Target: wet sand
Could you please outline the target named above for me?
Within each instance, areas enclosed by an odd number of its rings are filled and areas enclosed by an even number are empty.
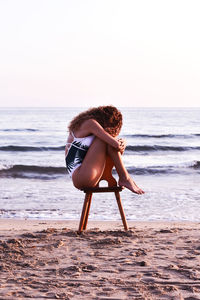
[[[34,221],[24,220],[0,219],[0,299],[114,299],[183,299],[190,300],[200,299],[200,223],[146,222],[128,222],[130,227],[129,231],[124,231],[121,222],[93,222],[89,220],[88,230],[80,235],[77,235],[78,221],[50,221],[40,220]]]

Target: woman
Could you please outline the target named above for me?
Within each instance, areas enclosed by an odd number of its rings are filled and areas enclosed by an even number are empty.
[[[69,125],[69,134],[65,150],[66,162],[67,169],[72,179],[74,186],[79,189],[83,189],[85,187],[93,187],[97,185],[104,171],[108,155],[117,171],[119,178],[118,182],[119,186],[125,187],[137,194],[142,194],[145,192],[137,186],[128,173],[122,161],[121,154],[124,152],[126,144],[124,139],[116,139],[122,127],[122,115],[120,111],[113,106],[102,106],[90,109],[81,113],[73,119]]]

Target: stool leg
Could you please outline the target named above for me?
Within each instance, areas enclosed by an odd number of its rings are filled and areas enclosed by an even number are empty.
[[[88,218],[91,204],[92,194],[93,193],[88,193],[88,203],[86,213],[84,222],[83,226],[83,230],[86,230],[87,225],[88,221]]]
[[[115,195],[117,202],[121,217],[124,227],[125,230],[128,230],[128,226],[124,212],[121,201],[121,198],[119,192],[115,192]]]
[[[78,233],[81,233],[83,230],[84,225],[85,221],[85,219],[89,203],[90,197],[90,193],[86,193],[85,196],[84,204],[83,205],[81,217],[79,225]]]

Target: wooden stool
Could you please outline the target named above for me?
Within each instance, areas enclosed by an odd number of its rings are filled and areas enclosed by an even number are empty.
[[[82,210],[82,212],[79,225],[78,233],[80,233],[84,230],[86,230],[91,203],[91,201],[93,193],[100,193],[111,192],[115,193],[115,198],[116,198],[121,217],[123,224],[125,230],[128,230],[128,227],[121,201],[120,192],[121,192],[123,188],[119,186],[117,186],[117,183],[115,179],[112,175],[113,162],[112,161],[109,156],[108,158],[107,156],[106,163],[106,164],[104,172],[99,182],[103,180],[106,180],[108,183],[108,187],[99,187],[99,183],[98,183],[96,187],[87,187],[82,189],[82,190],[85,194],[85,198]]]

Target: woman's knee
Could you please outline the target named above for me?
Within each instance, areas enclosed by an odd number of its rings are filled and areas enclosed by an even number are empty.
[[[113,147],[109,145],[107,145],[107,152],[110,157],[112,157],[113,154],[120,153],[122,156],[124,152],[125,151],[119,151]]]

